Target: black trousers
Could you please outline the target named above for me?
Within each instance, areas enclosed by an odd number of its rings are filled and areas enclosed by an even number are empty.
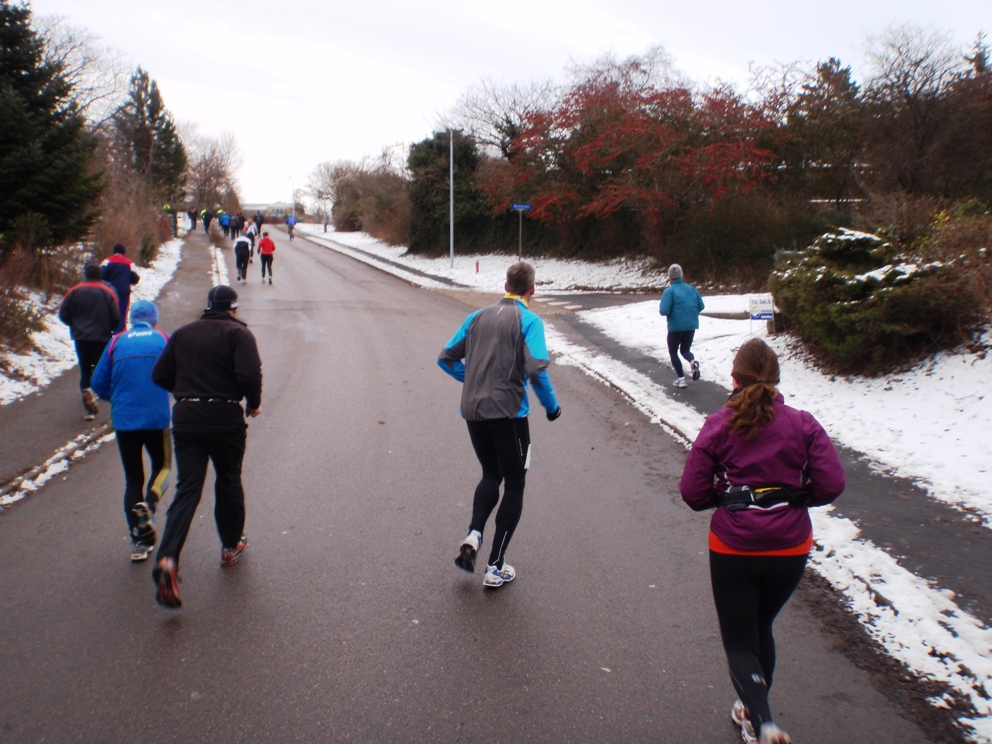
[[[213,464],[216,476],[214,516],[222,547],[235,548],[243,534],[245,518],[244,493],[241,480],[241,471],[246,442],[246,426],[242,425],[219,432],[173,431],[175,457],[178,470],[175,496],[168,510],[166,526],[159,549],[159,556],[178,559],[201,497],[209,459]]]
[[[483,534],[489,516],[499,501],[499,508],[496,515],[494,536],[488,564],[502,568],[506,550],[521,516],[526,473],[529,462],[530,437],[528,418],[515,418],[467,422],[470,438],[483,471],[483,475],[475,491],[472,518],[469,530],[476,530]],[[505,485],[501,503],[499,490],[501,482]]]
[[[732,682],[757,733],[762,723],[772,720],[767,693],[772,685],[775,662],[775,648],[772,628],[774,620],[801,580],[808,556],[740,556],[710,552],[711,582],[723,643],[727,657]]]
[[[146,543],[145,536],[139,533],[138,522],[133,510],[137,503],[144,501],[154,513],[167,487],[172,464],[172,445],[169,428],[162,430],[146,430],[116,431],[116,437],[125,476],[124,511],[132,541]],[[147,451],[151,462],[151,471],[146,488],[144,480],[144,467],[143,450]]]
[[[97,364],[109,340],[107,341],[90,341],[78,340],[74,342],[80,371],[80,389],[82,390],[90,387],[93,370]]]
[[[236,259],[237,279],[240,280],[247,277],[247,271],[249,260],[249,255],[246,253],[243,254],[237,253],[235,255]]]
[[[694,330],[669,332],[667,336],[667,342],[670,355],[670,360],[678,377],[683,377],[684,373],[683,366],[679,357],[680,350],[683,358],[690,362],[694,361],[694,356],[691,352],[690,349],[694,336]]]
[[[272,266],[274,254],[260,254],[262,279],[265,279],[266,267],[268,266],[269,277],[272,278]]]

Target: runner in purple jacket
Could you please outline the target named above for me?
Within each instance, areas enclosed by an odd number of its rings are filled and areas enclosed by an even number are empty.
[[[684,501],[697,512],[716,507],[710,526],[709,547],[712,588],[731,679],[740,699],[733,706],[732,715],[745,741],[766,744],[791,744],[792,738],[773,723],[768,700],[776,658],[771,625],[801,579],[812,544],[812,527],[807,507],[828,505],[845,490],[845,473],[829,436],[811,414],[788,407],[775,387],[780,382],[777,354],[759,338],[745,342],[734,359],[732,377],[734,391],[725,408],[709,416],[692,446],[679,487]]]

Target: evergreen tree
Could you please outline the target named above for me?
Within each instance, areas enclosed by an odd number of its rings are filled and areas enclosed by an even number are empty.
[[[130,167],[153,186],[164,200],[173,200],[181,196],[187,162],[186,152],[178,137],[172,116],[165,107],[157,83],[139,66],[131,78],[128,99],[114,117],[119,144]]]
[[[28,7],[0,0],[0,184],[0,261],[15,244],[31,249],[80,240],[98,217],[94,207],[104,187],[102,173],[91,173],[91,163],[98,141],[85,130],[84,121],[71,97],[72,88],[59,64],[45,63],[43,44],[30,25],[31,13]]]

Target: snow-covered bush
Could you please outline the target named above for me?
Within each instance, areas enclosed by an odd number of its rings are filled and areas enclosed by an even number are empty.
[[[843,229],[824,234],[804,250],[779,252],[769,285],[789,327],[829,365],[843,372],[875,374],[909,363],[934,350],[954,347],[972,338],[984,315],[979,302],[954,261],[927,261],[906,253],[877,235]]]

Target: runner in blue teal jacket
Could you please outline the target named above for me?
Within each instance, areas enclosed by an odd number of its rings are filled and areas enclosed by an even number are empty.
[[[167,487],[172,458],[169,393],[152,382],[151,371],[168,341],[167,335],[154,327],[158,320],[158,310],[154,302],[141,300],[131,307],[131,330],[117,335],[108,343],[92,377],[92,388],[100,397],[111,400],[112,418],[125,476],[124,508],[132,543],[131,561],[144,561],[154,547],[157,535],[151,519]],[[146,487],[144,481],[143,449],[147,451],[151,460],[151,474]]]
[[[684,282],[682,268],[677,264],[672,264],[668,271],[670,286],[664,291],[660,305],[660,314],[667,317],[668,336],[667,341],[671,362],[677,376],[674,385],[683,388],[687,386],[679,354],[691,363],[692,379],[697,381],[700,377],[699,364],[690,350],[695,330],[699,329],[699,314],[705,307],[702,297],[696,288]]]

